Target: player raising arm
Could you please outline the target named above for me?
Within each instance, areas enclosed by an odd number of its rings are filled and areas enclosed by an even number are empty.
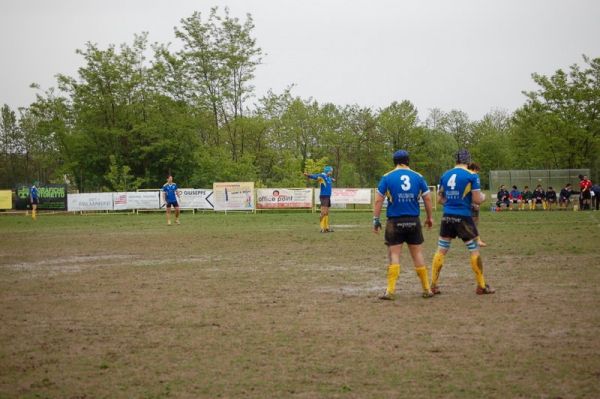
[[[322,233],[333,232],[329,223],[329,209],[331,206],[332,183],[336,180],[332,177],[333,167],[325,165],[323,173],[313,174],[304,173],[304,176],[312,180],[316,180],[320,185],[320,232]]]

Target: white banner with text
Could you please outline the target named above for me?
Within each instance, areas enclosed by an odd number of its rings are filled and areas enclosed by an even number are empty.
[[[79,194],[67,194],[67,211],[106,211],[113,210],[113,193],[83,193]]]
[[[309,188],[303,189],[267,188],[269,189],[257,189],[256,209],[297,208],[312,208],[312,201],[311,197],[312,189]]]
[[[215,211],[254,211],[254,182],[220,182],[218,183],[213,183],[213,202]]]

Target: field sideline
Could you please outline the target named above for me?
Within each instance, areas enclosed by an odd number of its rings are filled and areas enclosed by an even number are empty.
[[[600,212],[482,212],[480,230],[489,247],[482,249],[486,279],[498,291],[495,295],[477,296],[465,246],[455,240],[441,275],[442,294],[426,301],[420,297],[420,284],[405,249],[396,302],[380,302],[376,296],[385,290],[386,256],[382,237],[370,232],[371,213],[332,212],[331,221],[336,233],[318,234],[318,215],[309,213],[219,214],[182,214],[181,226],[166,226],[164,214],[41,215],[36,222],[24,216],[0,216],[0,398],[165,398],[169,397],[208,398],[394,398],[398,397],[459,398],[596,398],[600,396]],[[429,263],[436,248],[440,215],[437,211],[435,229],[425,232],[425,256]]]

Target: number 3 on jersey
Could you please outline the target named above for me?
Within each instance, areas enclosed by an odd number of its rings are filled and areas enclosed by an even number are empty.
[[[447,186],[452,190],[454,190],[456,186],[456,180],[457,174],[452,174],[447,183]]]
[[[406,191],[410,190],[411,186],[410,180],[409,176],[405,175],[401,175],[403,176],[400,176],[400,180],[404,183],[401,186],[401,188],[405,191]]]

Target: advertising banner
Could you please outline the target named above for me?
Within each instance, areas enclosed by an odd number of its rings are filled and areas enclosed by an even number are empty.
[[[219,183],[213,183],[213,195],[214,211],[250,211],[254,210],[254,182],[223,182]]]
[[[332,194],[331,199],[332,205],[338,204],[371,204],[371,195],[372,191],[371,189],[349,188],[332,188]],[[315,201],[318,205],[319,201],[320,190],[318,188],[315,192]]]
[[[113,210],[113,193],[84,193],[80,194],[68,194],[68,211],[100,211]]]
[[[178,202],[181,209],[205,209],[212,210],[214,207],[212,201],[213,190],[209,189],[180,189],[179,192]]]
[[[257,189],[256,209],[297,208],[312,208],[312,201],[311,197],[312,189],[308,188],[304,189],[294,189],[272,188],[266,189]]]
[[[0,190],[0,209],[12,209],[12,191],[10,190]]]
[[[38,210],[67,210],[67,186],[63,184],[47,184],[38,186],[39,203],[37,207]],[[29,198],[29,186],[25,185],[16,185],[17,201],[14,208],[21,210],[30,209]]]
[[[160,207],[159,200],[159,191],[143,191],[139,192],[121,192],[113,193],[113,210],[153,209],[157,209]]]

